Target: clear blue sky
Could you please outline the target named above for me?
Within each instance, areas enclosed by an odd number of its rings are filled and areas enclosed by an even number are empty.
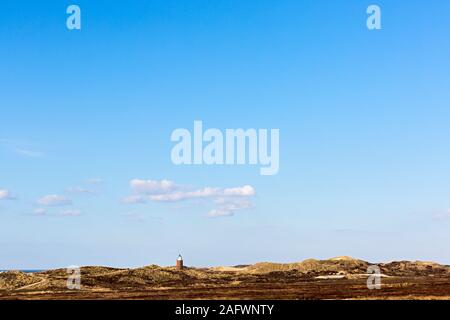
[[[181,251],[188,265],[232,265],[266,260],[283,262],[346,255],[374,261],[405,259],[435,260],[450,265],[450,40],[450,2],[441,0],[383,1],[214,0],[90,1],[39,1],[3,0],[0,7],[0,269],[61,267],[71,265],[138,266],[148,264],[172,265]],[[177,128],[192,128],[194,120],[202,120],[206,128],[280,128],[280,173],[273,177],[260,176],[257,166],[174,166],[170,159],[170,133]],[[124,203],[123,199],[133,193],[131,179],[160,181],[166,179],[195,190],[206,187],[229,188],[251,185],[257,194],[247,199],[250,203],[228,217],[207,218],[220,199],[198,199],[176,202]],[[366,27],[366,7],[374,2],[382,8],[382,31],[369,31]],[[66,7],[78,3],[82,12],[82,31],[69,31],[66,27]]]

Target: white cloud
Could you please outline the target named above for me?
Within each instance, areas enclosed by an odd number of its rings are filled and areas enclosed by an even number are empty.
[[[37,201],[38,204],[44,206],[63,206],[72,205],[72,201],[66,197],[61,195],[51,194],[52,195],[48,195],[44,196]]]
[[[128,204],[146,203],[147,201],[145,197],[140,195],[130,195],[132,196],[128,196],[122,199],[122,202]]]
[[[42,216],[47,214],[47,209],[43,208],[36,208],[33,212],[35,215]]]
[[[60,215],[63,216],[69,216],[73,217],[80,216],[82,214],[81,210],[75,209],[67,209],[69,210],[64,210],[60,212]]]
[[[66,191],[70,193],[77,194],[94,194],[97,193],[93,190],[81,187],[68,187]]]
[[[14,153],[22,156],[34,158],[41,158],[46,156],[45,152],[38,151],[27,141],[22,141],[14,139],[0,139],[0,147],[2,146]]]
[[[39,216],[49,216],[58,217],[56,216],[65,217],[74,217],[79,216],[83,213],[80,210],[76,209],[71,209],[63,210],[57,213],[49,213],[47,208],[36,208],[33,212],[34,215]]]
[[[196,189],[191,187],[178,185],[171,181],[167,180],[148,180],[134,179],[130,181],[130,186],[134,194],[124,198],[122,202],[129,204],[144,203],[151,201],[154,202],[176,202],[194,200],[213,200],[217,207],[209,212],[208,216],[212,217],[227,216],[232,216],[239,210],[247,209],[253,206],[247,199],[256,195],[254,187],[247,185],[239,187],[227,188],[207,187]]]
[[[134,179],[130,181],[130,186],[134,193],[136,194],[125,198],[123,202],[130,203],[142,203],[147,201],[166,202],[175,202],[199,198],[199,199],[218,197],[247,197],[254,196],[256,193],[254,187],[247,185],[241,187],[229,188],[224,189],[211,187],[206,187],[199,189],[193,189],[186,186],[178,185],[169,180],[163,180],[159,181],[155,180],[148,180]]]
[[[252,186],[248,185],[246,185],[242,187],[232,188],[228,188],[224,190],[224,195],[231,196],[253,196],[256,194],[255,190]]]
[[[178,188],[172,181],[166,180],[156,181],[158,180],[148,180],[134,179],[130,181],[130,185],[134,192],[138,193],[149,194],[159,194],[168,193],[173,191]]]
[[[17,149],[14,149],[15,152],[20,155],[33,158],[40,158],[45,157],[45,154],[43,152],[31,150],[25,149],[15,148]]]
[[[218,217],[233,216],[237,211],[252,208],[253,206],[251,202],[245,199],[218,199],[215,204],[218,204],[217,208],[211,210],[208,214],[209,217]]]
[[[448,212],[445,212],[437,214],[434,215],[434,219],[439,220],[450,220],[450,209],[448,210],[446,211]]]
[[[0,189],[0,200],[11,200],[15,199],[15,197],[9,190],[5,189]]]
[[[186,200],[194,199],[198,198],[203,199],[221,195],[220,189],[207,187],[201,189],[190,191],[177,191],[170,193],[161,194],[153,195],[149,195],[148,198],[149,200],[159,202],[174,202]]]
[[[93,184],[101,184],[103,183],[103,179],[99,178],[93,178],[86,180],[86,183]]]
[[[134,221],[140,222],[144,222],[145,220],[144,215],[136,213],[133,213],[129,212],[131,213],[125,213],[123,216],[128,219]]]

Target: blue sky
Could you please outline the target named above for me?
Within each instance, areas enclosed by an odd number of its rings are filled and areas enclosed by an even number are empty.
[[[283,262],[346,255],[374,261],[408,259],[435,260],[450,265],[450,167],[450,78],[449,3],[440,0],[388,1],[299,1],[295,0],[209,1],[5,1],[1,3],[0,26],[0,269],[60,267],[70,265],[138,266],[148,264],[172,265],[181,251],[188,265],[229,265],[271,260]],[[280,170],[277,176],[260,176],[256,166],[174,166],[170,158],[172,130],[179,128],[192,129],[194,120],[202,120],[206,128],[280,128]],[[255,193],[238,199],[246,202],[232,216],[211,218],[207,213],[220,207],[223,196],[169,202],[125,203],[124,198],[139,192],[131,183],[132,179],[161,188],[163,179],[171,181],[176,188],[198,191],[209,187],[224,195],[228,189],[251,186]],[[382,31],[369,31],[366,27],[366,8],[374,2],[382,8]],[[69,31],[66,27],[66,8],[73,3],[81,6],[82,31]]]

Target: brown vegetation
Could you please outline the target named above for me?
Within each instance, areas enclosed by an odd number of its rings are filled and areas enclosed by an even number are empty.
[[[259,263],[247,266],[204,268],[186,268],[180,271],[173,267],[160,267],[155,265],[134,269],[121,269],[102,267],[82,267],[81,272],[81,290],[67,290],[67,274],[65,268],[30,274],[14,271],[0,273],[0,299],[450,299],[450,267],[428,262],[412,262],[404,261],[377,264],[383,274],[381,290],[368,290],[367,285],[367,269],[371,264],[364,261],[347,257],[339,257],[334,259],[324,260],[309,259],[302,262],[286,264],[268,263]]]

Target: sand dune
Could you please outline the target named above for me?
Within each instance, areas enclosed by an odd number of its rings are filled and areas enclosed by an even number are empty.
[[[81,268],[81,290],[67,290],[67,273],[65,269],[58,269],[35,273],[27,273],[12,271],[0,273],[0,299],[71,299],[75,298],[96,299],[124,298],[128,299],[219,298],[275,299],[330,298],[374,298],[391,298],[397,296],[412,296],[418,298],[450,298],[450,267],[431,262],[411,261],[401,261],[375,264],[380,268],[385,286],[392,286],[389,291],[378,290],[374,292],[367,289],[366,282],[368,275],[367,268],[373,264],[365,261],[348,257],[339,257],[326,260],[307,259],[301,262],[283,264],[279,263],[263,262],[245,266],[231,267],[196,268],[188,267],[182,270],[171,267],[162,267],[154,265],[133,269],[126,269],[90,266]]]

